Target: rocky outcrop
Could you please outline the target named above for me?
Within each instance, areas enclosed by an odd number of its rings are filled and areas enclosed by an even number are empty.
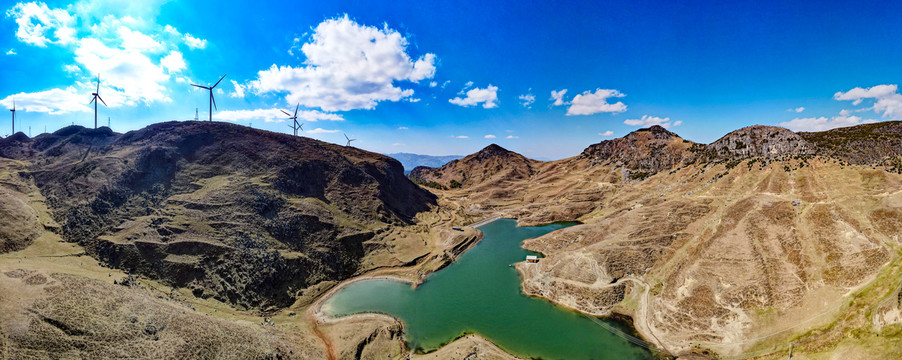
[[[820,132],[799,132],[800,136],[817,147],[817,154],[843,160],[852,164],[871,164],[888,165],[902,173],[902,163],[899,159],[902,154],[902,121],[886,121],[870,124],[866,124],[850,127],[839,128]]]
[[[584,150],[577,159],[587,162],[589,166],[606,165],[612,165],[630,170],[633,177],[643,177],[677,166],[691,157],[689,150],[696,143],[686,140],[658,125],[636,130],[621,138],[603,141],[600,143],[591,145]]]
[[[729,159],[755,157],[772,157],[788,155],[808,155],[815,154],[815,147],[801,136],[787,129],[778,127],[757,125],[733,131],[707,146],[710,152],[720,159]]]

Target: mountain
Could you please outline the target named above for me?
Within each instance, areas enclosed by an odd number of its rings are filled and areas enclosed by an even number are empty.
[[[24,164],[22,174],[32,181],[45,200],[64,240],[82,245],[89,254],[109,266],[161,280],[173,286],[189,288],[199,297],[212,297],[243,308],[283,307],[292,304],[302,290],[321,282],[345,279],[363,270],[361,260],[383,247],[388,229],[412,225],[416,214],[436,205],[436,197],[406,179],[401,163],[389,157],[357,149],[224,123],[198,122],[167,122],[119,135],[106,128],[94,129],[72,126],[33,138],[11,137],[0,142],[0,155]],[[0,211],[27,214],[5,199]]]
[[[408,153],[394,153],[392,154],[386,154],[386,155],[396,159],[401,162],[405,170],[405,173],[409,173],[413,169],[419,166],[432,167],[438,167],[443,165],[448,162],[462,158],[464,156],[458,155],[450,155],[440,156],[424,155]]]
[[[517,218],[521,226],[575,220],[583,223],[525,242],[523,246],[546,256],[537,264],[519,264],[524,291],[591,314],[604,315],[613,312],[628,315],[644,338],[677,355],[701,346],[727,356],[773,351],[772,344],[794,342],[798,352],[832,349],[850,332],[869,340],[846,345],[873,355],[887,353],[901,337],[894,330],[902,325],[898,283],[902,226],[902,146],[902,122],[883,122],[821,132],[799,133],[771,126],[754,126],[736,130],[710,144],[693,143],[661,127],[640,129],[620,138],[588,146],[579,156],[551,162],[533,162],[499,149],[484,150],[439,168],[417,169],[409,175],[417,181],[433,181],[446,186],[453,178],[464,184],[458,188],[436,191],[442,201],[452,202],[470,217],[500,216]],[[830,320],[806,323],[825,313]]]

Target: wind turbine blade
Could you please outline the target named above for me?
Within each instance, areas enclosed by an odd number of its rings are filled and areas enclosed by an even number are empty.
[[[194,84],[190,84],[193,86],[205,89],[209,89],[207,90],[211,89],[208,87]]]
[[[344,135],[349,142],[350,140],[345,133]]]
[[[294,115],[295,119],[296,119],[299,107],[299,102],[297,106],[296,107],[296,111],[295,109]]]
[[[95,92],[99,93],[99,86],[100,82],[99,75],[98,73],[97,82],[97,91]]]
[[[291,114],[285,111],[280,109],[280,111],[284,113],[285,114],[290,117],[291,115]]]
[[[216,106],[215,97],[214,98],[212,90],[211,88],[210,94],[210,98],[214,106],[214,109],[218,110],[218,107]]]
[[[93,103],[96,99],[96,97],[92,97],[92,99],[89,103],[89,105]]]
[[[102,96],[101,98],[98,94],[97,98],[105,105],[103,106],[107,106],[108,108],[108,106],[102,98]]]
[[[215,88],[222,80],[227,75],[223,75],[211,88]]]

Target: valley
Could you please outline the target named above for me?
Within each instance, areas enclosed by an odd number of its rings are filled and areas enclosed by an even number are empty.
[[[792,345],[793,358],[892,358],[902,355],[900,236],[902,229],[901,123],[885,122],[815,133],[796,133],[780,128],[758,126],[737,130],[708,145],[691,142],[661,127],[641,129],[620,138],[591,145],[579,156],[550,162],[534,161],[496,145],[439,167],[414,169],[407,180],[398,161],[367,151],[222,123],[163,123],[124,134],[73,127],[30,139],[19,135],[0,140],[1,227],[0,240],[0,350],[5,357],[115,357],[125,353],[157,358],[186,353],[209,357],[367,358],[512,358],[503,336],[461,325],[466,335],[444,346],[448,339],[422,345],[426,353],[416,353],[418,331],[394,317],[370,314],[323,318],[318,307],[341,299],[342,289],[394,278],[428,289],[456,258],[481,243],[482,233],[469,224],[499,217],[514,219],[521,228],[575,220],[578,224],[525,238],[522,247],[544,255],[535,265],[511,258],[509,292],[542,298],[592,316],[629,318],[641,338],[671,355],[734,358],[784,358]],[[353,300],[334,315],[380,310],[407,320],[404,308],[367,308]]]

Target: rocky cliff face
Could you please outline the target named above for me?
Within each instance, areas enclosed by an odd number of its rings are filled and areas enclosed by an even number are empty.
[[[116,134],[105,128],[94,130],[72,127],[31,139],[19,139],[14,146],[0,146],[0,153],[30,162],[30,174],[51,208],[65,240],[82,244],[91,254],[108,265],[164,280],[176,286],[192,288],[197,296],[210,296],[244,307],[289,306],[299,291],[318,282],[347,278],[358,271],[360,259],[369,252],[368,242],[377,242],[386,227],[409,225],[416,213],[430,209],[436,198],[405,178],[400,163],[389,157],[356,149],[223,123],[193,122],[159,123],[127,134]]]
[[[589,145],[578,158],[587,162],[589,166],[604,165],[613,165],[630,170],[634,175],[643,177],[667,169],[671,169],[691,157],[690,149],[697,144],[684,139],[660,126],[654,126],[637,130],[621,138],[603,141],[601,143]]]
[[[728,134],[707,146],[708,150],[718,158],[723,159],[755,157],[771,157],[789,155],[809,155],[815,153],[816,148],[801,136],[785,128],[769,126],[756,125],[736,130]]]

